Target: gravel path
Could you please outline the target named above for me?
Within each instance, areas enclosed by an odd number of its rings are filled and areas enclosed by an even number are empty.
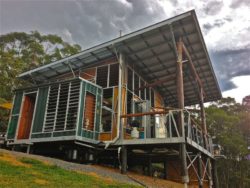
[[[0,152],[8,153],[12,155],[14,155],[18,157],[27,157],[35,159],[42,161],[48,162],[48,163],[56,165],[62,168],[67,170],[71,170],[78,171],[86,173],[94,173],[102,177],[112,179],[119,182],[124,183],[137,185],[141,185],[139,184],[130,178],[126,175],[124,175],[120,174],[118,169],[109,168],[92,165],[88,165],[75,163],[65,161],[58,159],[47,157],[29,154],[18,152],[1,149],[0,148]]]

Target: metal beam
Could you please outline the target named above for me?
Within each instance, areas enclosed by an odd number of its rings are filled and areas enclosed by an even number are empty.
[[[198,166],[197,164],[198,168],[198,175],[199,177],[198,178],[199,188],[203,188],[203,184],[202,173],[202,157],[200,151],[198,154]]]
[[[139,88],[134,89],[134,91],[138,90],[142,90],[146,88],[151,87],[157,86],[166,82],[173,80],[175,80],[175,77],[173,76],[169,76],[165,79],[156,81],[145,85]]]
[[[137,55],[135,55],[138,61],[146,68],[150,71],[143,61],[140,60],[140,56],[139,58]],[[124,41],[123,42],[124,46],[127,46],[127,48],[131,51],[129,52],[133,52],[133,50],[125,44],[127,43]],[[167,91],[174,100],[176,100],[176,99],[172,93],[168,90]],[[160,80],[156,77],[158,76],[155,76],[153,73],[152,75],[156,80]]]
[[[122,156],[121,161],[122,161],[121,164],[122,162],[121,167],[121,172],[122,174],[126,174],[127,172],[127,147],[126,146],[122,146],[121,153],[122,153],[121,158]]]

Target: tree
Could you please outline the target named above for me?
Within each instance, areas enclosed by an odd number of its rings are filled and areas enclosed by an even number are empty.
[[[19,74],[23,72],[37,67],[42,65],[47,64],[78,52],[82,49],[77,43],[72,45],[62,40],[62,38],[56,35],[42,35],[36,31],[29,32],[31,33],[17,32],[9,33],[4,35],[0,35],[0,101],[11,101],[13,94],[13,90],[19,87],[24,85],[26,86],[30,84],[16,78]],[[0,110],[0,121],[5,122],[6,125],[6,120],[3,120],[6,113]]]
[[[246,130],[249,130],[249,123],[250,113],[240,104],[236,103],[234,99],[229,97],[230,98],[224,98],[217,102],[212,103],[207,109],[206,107],[208,129],[211,134],[214,138],[214,143],[222,144],[224,154],[226,157],[226,159],[220,159],[217,161],[218,165],[218,176],[220,187],[237,187],[241,188],[246,187],[250,187],[250,162],[244,158],[248,153],[247,147],[247,143],[245,137]]]

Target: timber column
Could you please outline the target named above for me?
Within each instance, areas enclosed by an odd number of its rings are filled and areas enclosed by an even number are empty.
[[[123,73],[124,61],[124,57],[122,53],[120,51],[119,56],[119,77],[118,94],[118,105],[117,122],[117,137],[121,139],[123,139],[123,126],[121,121],[122,107],[122,96],[123,78]],[[126,174],[127,172],[127,147],[123,145],[121,148],[121,172],[122,174]]]
[[[177,86],[177,92],[178,108],[182,110],[182,109],[184,109],[184,95],[183,76],[183,68],[182,61],[183,43],[181,39],[181,37],[177,43]],[[182,181],[184,184],[186,188],[189,181],[189,179],[187,166],[186,153],[186,143],[181,143],[180,148],[181,169]],[[178,128],[181,136],[185,139],[184,122],[184,116],[183,111],[181,111],[179,114]]]

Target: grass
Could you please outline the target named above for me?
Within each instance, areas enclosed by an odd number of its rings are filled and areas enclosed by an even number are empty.
[[[16,187],[21,188],[23,187],[28,188],[35,187],[33,188],[42,187],[74,187],[113,188],[117,187],[122,188],[138,187],[128,184],[119,183],[111,179],[106,179],[97,175],[90,174],[73,171],[65,170],[57,166],[53,165],[29,158],[19,158],[9,154],[5,153],[0,153],[0,187]]]

